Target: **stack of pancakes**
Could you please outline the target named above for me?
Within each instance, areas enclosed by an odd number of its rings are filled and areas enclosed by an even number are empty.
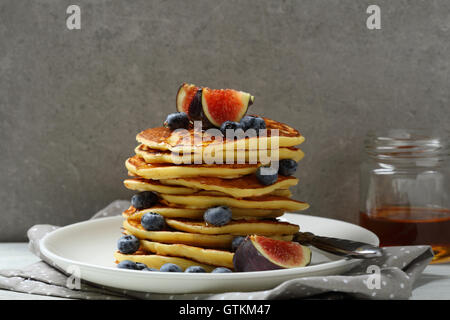
[[[165,263],[175,263],[183,269],[193,265],[202,266],[207,272],[217,267],[233,268],[233,255],[231,244],[234,237],[255,234],[290,241],[299,229],[297,225],[276,220],[285,213],[307,209],[309,204],[291,199],[290,187],[294,186],[299,182],[296,177],[278,175],[278,180],[270,185],[265,185],[260,182],[255,174],[259,166],[269,163],[278,152],[278,160],[286,159],[301,160],[304,154],[300,149],[294,147],[304,141],[304,137],[296,130],[286,125],[263,117],[266,123],[267,135],[221,140],[207,139],[207,131],[199,132],[193,129],[176,131],[163,127],[147,129],[136,136],[139,144],[135,150],[136,155],[126,160],[126,167],[130,177],[124,181],[125,186],[130,190],[155,192],[159,198],[159,203],[148,209],[138,210],[132,206],[122,214],[125,219],[123,225],[124,233],[136,236],[140,240],[141,248],[133,254],[123,254],[118,251],[114,255],[118,262],[128,260],[144,263],[149,267],[158,269]],[[222,226],[216,226],[206,223],[203,218],[204,213],[209,207],[226,206],[230,208],[232,213],[232,221]],[[164,217],[166,226],[163,231],[147,231],[140,223],[141,218],[147,212],[158,213]],[[233,150],[232,160],[241,159],[242,164],[229,161],[230,153],[224,152],[218,153],[218,150]],[[223,163],[217,163],[218,155],[223,156]]]

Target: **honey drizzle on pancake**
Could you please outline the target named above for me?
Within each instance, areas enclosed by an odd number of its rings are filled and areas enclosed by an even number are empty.
[[[148,129],[141,132],[136,136],[137,141],[153,148],[164,150],[171,149],[176,147],[177,151],[182,151],[184,146],[189,148],[189,150],[205,148],[213,144],[222,145],[229,143],[234,143],[236,140],[230,140],[225,136],[218,142],[214,141],[216,136],[209,134],[207,130],[199,133],[192,128],[188,129],[171,131],[169,128],[161,127]],[[299,131],[287,125],[267,118],[262,118],[265,120],[267,129],[267,138],[278,137],[293,138],[294,144],[285,146],[289,147],[300,144],[304,141],[304,138]],[[237,140],[242,140],[259,139],[259,137],[248,137],[248,136]],[[278,135],[272,135],[272,132],[278,132]]]

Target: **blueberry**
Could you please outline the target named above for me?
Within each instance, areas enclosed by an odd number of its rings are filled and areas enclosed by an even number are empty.
[[[157,213],[149,212],[143,215],[141,219],[141,224],[146,230],[151,231],[157,231],[162,230],[165,226],[165,222],[164,217]]]
[[[117,246],[119,251],[124,254],[131,254],[135,252],[139,249],[140,243],[139,239],[133,235],[125,235],[118,239]]]
[[[178,113],[173,113],[168,115],[164,124],[167,127],[171,130],[174,130],[182,128],[187,129],[189,126],[189,119],[187,114],[183,112],[176,112]]]
[[[232,241],[232,250],[234,253],[243,241],[244,241],[245,237],[241,236],[236,236],[238,237],[234,237]]]
[[[218,206],[216,207],[212,207],[206,210],[204,214],[204,219],[207,224],[210,224],[216,226],[222,226],[230,222],[231,221],[232,213],[230,209],[228,207],[224,206]]]
[[[124,260],[117,264],[117,267],[123,269],[138,270],[135,262],[128,260]]]
[[[156,194],[154,192],[148,191],[144,191],[136,194],[132,197],[131,202],[132,206],[138,210],[141,210],[149,208],[153,206],[158,202],[158,198]]]
[[[255,117],[253,116],[244,116],[241,120],[240,122],[242,127],[244,131],[248,129],[252,128],[252,127],[254,120]]]
[[[260,183],[264,185],[271,185],[275,183],[278,179],[278,174],[277,170],[269,166],[262,166],[258,168],[256,172],[256,176]]]
[[[147,267],[141,270],[144,271],[148,271],[149,272],[158,271],[160,270],[153,268]]]
[[[159,271],[164,272],[183,272],[183,270],[178,265],[171,263],[167,263],[163,265],[162,265]]]
[[[187,268],[186,268],[184,272],[189,273],[204,273],[206,272],[204,268],[200,266],[191,266]]]
[[[138,270],[142,270],[148,267],[146,266],[148,265],[146,265],[142,263],[136,262],[137,271]]]
[[[241,119],[240,123],[242,127],[243,130],[245,131],[249,129],[254,129],[259,136],[259,130],[262,129],[266,129],[266,125],[264,119],[254,116],[245,116]]]
[[[224,121],[226,122],[223,122],[220,128],[220,130],[225,137],[227,136],[227,130],[232,130],[234,131],[238,129],[242,129],[242,125],[238,122],[228,121]],[[234,135],[233,136],[234,138]]]
[[[255,130],[266,129],[266,125],[265,120],[259,117],[255,117],[253,121],[253,127]]]
[[[284,176],[289,176],[295,173],[297,168],[297,162],[291,159],[284,159],[279,161],[279,174],[283,175]]]
[[[214,273],[229,273],[233,272],[229,269],[224,267],[218,267],[216,268],[210,272]]]

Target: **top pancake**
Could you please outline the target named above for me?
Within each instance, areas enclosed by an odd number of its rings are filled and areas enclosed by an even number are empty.
[[[212,150],[219,148],[230,150],[237,149],[242,149],[246,150],[253,149],[268,149],[282,147],[290,147],[301,144],[305,139],[297,130],[287,125],[267,118],[262,118],[265,120],[267,129],[267,136],[261,136],[245,137],[235,140],[229,140],[224,137],[221,139],[215,139],[221,132],[217,129],[212,129],[212,131],[196,131],[192,128],[188,130],[171,130],[164,127],[150,128],[139,133],[136,137],[137,141],[153,149],[164,150],[169,150],[173,152],[188,153],[199,152],[203,153],[205,148]],[[274,131],[278,129],[278,134]]]

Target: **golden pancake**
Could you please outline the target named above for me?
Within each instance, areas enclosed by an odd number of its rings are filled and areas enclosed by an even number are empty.
[[[267,133],[266,137],[264,135],[227,140],[226,137],[220,138],[221,134],[218,129],[214,129],[206,131],[196,131],[192,128],[188,130],[184,129],[180,129],[172,131],[168,128],[162,127],[148,129],[139,133],[136,137],[137,141],[153,149],[164,150],[168,150],[181,153],[199,153],[203,154],[204,152],[213,153],[220,149],[225,150],[257,150],[276,149],[279,147],[291,147],[301,144],[305,139],[297,130],[287,125],[267,118],[262,118],[266,121]]]
[[[194,153],[180,154],[165,150],[152,149],[145,145],[142,144],[135,148],[135,153],[144,159],[148,163],[156,163],[191,164],[196,163],[193,161],[201,161],[204,163],[215,163],[215,155],[212,155],[205,153],[200,157]],[[268,163],[272,156],[271,149],[266,150],[237,150],[228,156],[228,154],[224,152],[223,153],[222,163],[226,163],[227,157],[237,163],[238,157],[247,163],[251,161],[254,163],[259,162],[263,164]],[[301,160],[304,156],[303,150],[291,147],[282,147],[278,149],[278,160],[287,159],[291,159],[297,162]]]
[[[216,206],[224,206],[242,208],[267,209],[280,209],[288,211],[294,211],[305,210],[310,206],[306,203],[291,199],[286,197],[267,195],[263,196],[238,199],[230,197],[208,196],[193,194],[180,196],[180,195],[158,194],[163,199],[161,202],[169,206],[184,206],[190,208],[205,208],[205,209]]]
[[[118,263],[124,260],[128,260],[136,262],[144,263],[147,267],[151,268],[160,269],[163,264],[169,263],[173,263],[178,265],[184,270],[190,266],[200,266],[204,268],[208,272],[210,272],[216,267],[208,265],[199,263],[199,262],[183,258],[166,256],[153,254],[147,254],[143,252],[139,254],[123,254],[118,251],[114,252],[114,257]]]
[[[167,218],[178,218],[199,219],[203,219],[205,209],[195,209],[183,207],[170,207],[162,204],[159,204],[148,209],[140,210],[140,211],[131,206],[126,210],[122,214],[124,217],[140,221],[143,214],[150,212],[157,213]],[[260,219],[275,218],[283,215],[284,211],[282,210],[249,209],[237,208],[230,208],[232,212],[232,219]]]
[[[230,268],[234,268],[233,263],[233,258],[234,254],[232,252],[223,250],[208,249],[181,244],[166,244],[144,240],[140,240],[141,248],[145,251],[153,253],[158,255],[185,258],[209,265],[220,266]]]
[[[237,236],[243,236],[251,234],[256,234],[264,236],[279,235],[294,234],[299,231],[299,226],[291,223],[278,221],[266,220],[246,220],[232,221],[222,226],[217,226],[209,225],[203,221],[197,221],[182,219],[172,219],[166,218],[165,220],[168,226],[176,230],[193,233],[218,235],[219,234],[229,234]]]
[[[166,185],[163,184],[157,180],[146,179],[140,178],[136,178],[132,179],[125,179],[124,184],[128,189],[140,191],[151,191],[159,193],[173,194],[178,195],[183,195],[196,193],[200,195],[219,196],[227,196],[227,194],[219,191],[209,190],[201,190],[184,187],[180,186]],[[286,189],[275,189],[268,193],[268,194],[272,195],[290,197],[292,193]]]
[[[127,234],[131,234],[142,240],[149,240],[155,242],[174,244],[182,244],[207,248],[213,248],[230,249],[232,241],[234,237],[233,235],[225,234],[215,235],[183,232],[166,230],[167,231],[146,231],[138,221],[129,219],[123,221],[123,226]],[[292,234],[290,235],[275,235],[269,237],[276,239],[290,241],[294,238]]]
[[[126,167],[131,174],[148,179],[160,180],[161,179],[169,179],[186,177],[209,176],[227,178],[234,178],[239,177],[256,172],[259,165],[247,164],[220,165],[216,164],[210,165],[189,165],[159,164],[148,164],[143,159],[138,156],[134,156],[128,159],[125,162]]]
[[[123,226],[126,231],[131,234],[142,240],[149,240],[155,242],[174,244],[181,244],[209,248],[221,248],[230,249],[233,236],[231,235],[203,235],[194,233],[180,232],[168,230],[162,231],[146,231],[139,222],[134,220],[128,219],[123,222]]]
[[[182,186],[178,186],[163,184],[157,180],[146,179],[140,178],[134,178],[132,179],[128,179],[124,180],[125,187],[131,190],[142,191],[151,191],[160,193],[173,194],[177,194],[181,195],[186,194],[191,194],[199,191],[200,190]]]
[[[195,193],[197,195],[212,196],[223,197],[227,197],[228,195],[222,192],[218,191],[201,190]],[[284,197],[291,197],[292,195],[292,193],[287,189],[276,189],[266,195],[270,195]]]
[[[269,194],[278,189],[286,189],[297,184],[298,183],[298,179],[292,176],[286,177],[279,175],[277,180],[274,184],[267,186],[260,183],[255,174],[233,179],[225,179],[214,177],[176,178],[178,179],[163,179],[161,182],[168,185],[174,185],[186,187],[193,190],[198,189],[218,191],[236,198],[253,197]],[[161,192],[165,194],[169,192]]]

